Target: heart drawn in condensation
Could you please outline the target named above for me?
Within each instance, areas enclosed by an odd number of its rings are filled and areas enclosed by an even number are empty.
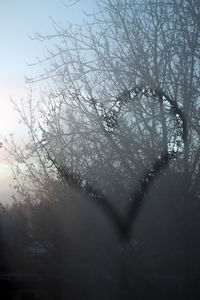
[[[124,240],[129,241],[132,227],[136,216],[150,187],[158,177],[164,169],[168,166],[170,161],[175,159],[178,153],[167,150],[159,155],[161,156],[153,162],[151,169],[145,171],[145,173],[140,178],[138,187],[131,194],[129,198],[131,200],[127,208],[127,213],[125,217],[122,217],[118,210],[114,206],[105,196],[100,189],[95,189],[88,181],[82,186],[83,180],[77,175],[71,174],[67,168],[59,165],[56,160],[52,159],[48,152],[48,157],[57,169],[61,177],[82,193],[88,196],[100,207],[112,223],[119,236]],[[183,144],[185,143],[187,134],[187,125],[182,110],[179,108],[177,103],[161,89],[153,86],[140,85],[132,89],[121,94],[117,99],[118,103],[125,106],[128,101],[134,101],[131,95],[135,95],[135,97],[149,95],[156,98],[162,104],[167,101],[171,113],[176,119],[178,128],[180,129],[180,134]],[[93,99],[92,105],[96,106],[96,102]]]

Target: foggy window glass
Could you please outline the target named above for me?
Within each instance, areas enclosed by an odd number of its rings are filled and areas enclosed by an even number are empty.
[[[30,300],[37,299],[106,300],[137,299],[199,299],[200,261],[199,221],[200,213],[200,68],[200,6],[198,0],[141,0],[55,1],[29,2],[22,0],[16,4],[9,1],[0,4],[1,33],[3,38],[0,76],[2,105],[0,113],[0,238],[1,259],[0,264],[0,295],[2,299]]]

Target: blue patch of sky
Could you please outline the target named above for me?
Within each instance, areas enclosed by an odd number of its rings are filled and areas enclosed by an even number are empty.
[[[31,69],[27,64],[34,62],[36,57],[43,57],[45,54],[45,48],[44,44],[37,41],[34,41],[28,38],[38,32],[44,34],[51,33],[53,30],[51,18],[52,18],[57,22],[64,24],[68,22],[77,23],[81,23],[84,17],[83,10],[90,12],[90,13],[95,11],[95,0],[81,0],[76,4],[70,7],[66,7],[64,4],[72,3],[67,1],[51,0],[0,0],[0,33],[1,45],[0,54],[0,85],[10,86],[12,82],[15,84],[20,80],[24,80],[25,73],[31,73]]]

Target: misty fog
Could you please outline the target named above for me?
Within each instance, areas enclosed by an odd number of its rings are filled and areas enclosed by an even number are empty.
[[[12,103],[26,131],[25,143],[16,141],[14,135],[4,139],[2,147],[8,153],[12,163],[13,188],[12,205],[7,206],[2,203],[0,207],[1,287],[0,294],[5,299],[137,299],[200,299],[199,281],[200,277],[199,241],[200,193],[199,177],[200,173],[200,75],[199,71],[200,25],[200,6],[197,0],[161,0],[157,1],[141,0],[98,0],[96,13],[87,14],[83,24],[60,24],[53,20],[53,29],[51,33],[36,33],[33,39],[46,45],[52,44],[45,57],[36,59],[36,65],[40,67],[40,72],[25,80],[31,88],[28,96],[19,103],[12,99]],[[44,87],[40,95],[34,93],[34,87]],[[76,1],[65,8],[78,5]]]

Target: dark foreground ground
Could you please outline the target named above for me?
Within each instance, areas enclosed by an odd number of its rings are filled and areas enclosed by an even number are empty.
[[[193,278],[186,280],[171,277],[155,278],[140,280],[133,280],[127,285],[123,280],[117,281],[103,278],[102,282],[90,282],[85,278],[75,282],[67,278],[62,278],[58,276],[40,276],[25,274],[5,274],[0,276],[0,299],[9,300],[36,300],[34,299],[49,300],[63,299],[76,300],[83,299],[87,300],[114,299],[118,300],[125,299],[159,299],[165,300],[170,299],[200,299],[200,292],[199,277]]]

